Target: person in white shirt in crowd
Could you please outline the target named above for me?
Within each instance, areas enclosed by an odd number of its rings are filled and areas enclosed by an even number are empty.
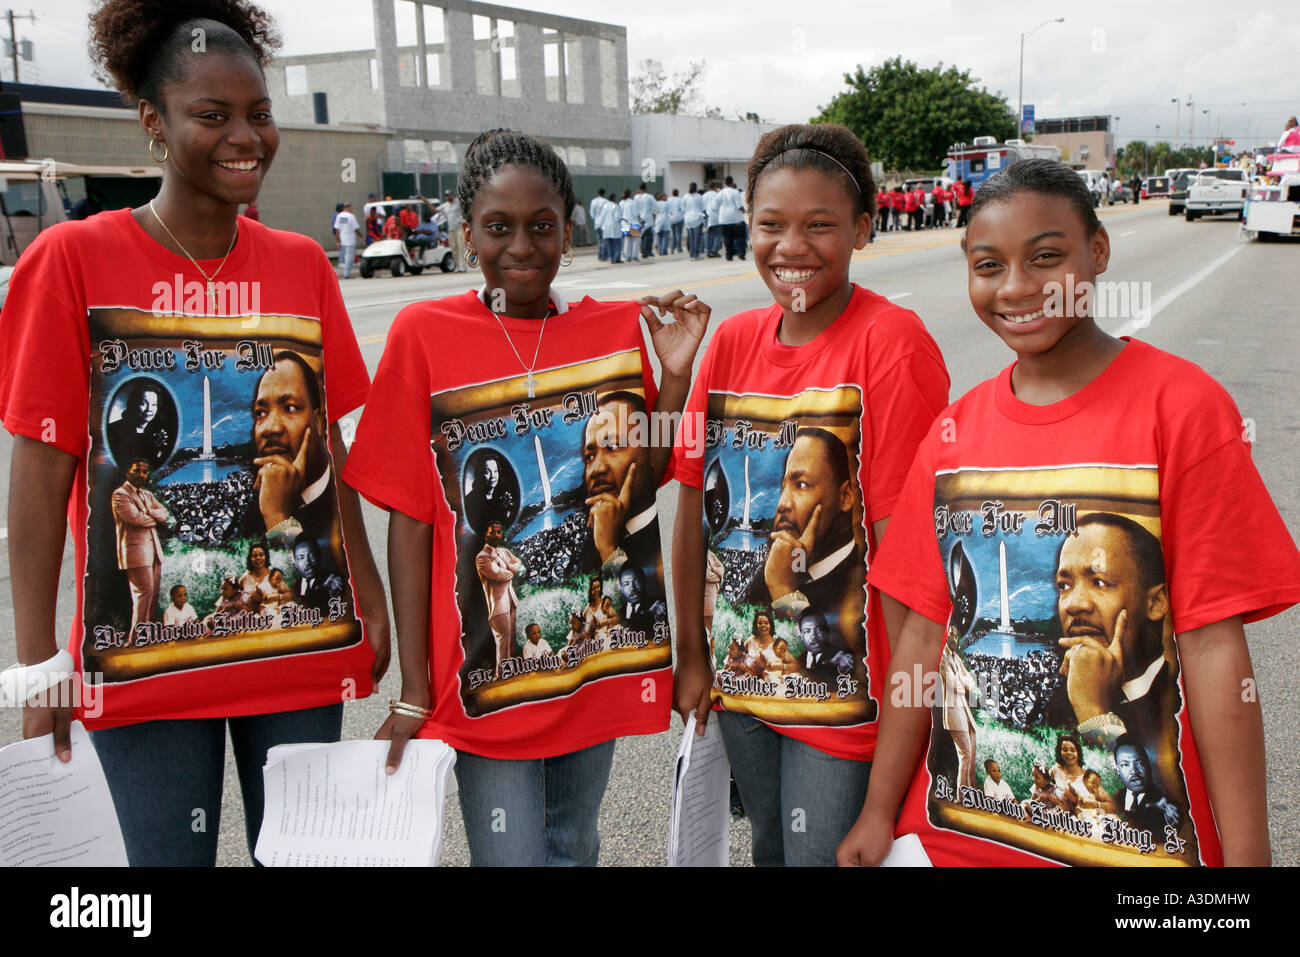
[[[682,240],[684,217],[684,201],[677,189],[673,189],[671,195],[667,199],[667,212],[671,233],[671,253],[679,253],[683,251]]]
[[[601,209],[600,219],[597,221],[601,228],[602,241],[606,248],[605,260],[611,263],[617,263],[621,261],[621,253],[623,241],[621,230],[621,217],[620,204],[610,196],[606,197]]]
[[[707,237],[707,258],[718,258],[723,244],[723,231],[719,216],[719,207],[721,199],[721,183],[715,180],[709,184],[709,188],[704,197]]]
[[[623,198],[619,204],[620,228],[623,238],[623,260],[628,262],[639,261],[641,257],[641,221],[636,199],[630,190],[625,189]]]
[[[662,192],[657,195],[654,212],[655,222],[655,235],[657,247],[657,254],[661,256],[668,256],[671,226],[668,208],[668,197]]]
[[[198,616],[193,608],[187,601],[187,590],[184,585],[178,584],[172,587],[170,591],[170,602],[163,613],[163,625],[176,625],[196,621]]]
[[[705,213],[704,194],[699,191],[696,183],[692,182],[689,186],[688,194],[683,201],[683,221],[687,236],[687,249],[690,259],[697,260],[701,258],[704,242],[704,233]]]
[[[642,182],[635,196],[636,208],[641,226],[641,256],[647,258],[654,255],[653,231],[654,223],[655,199],[653,195],[648,192],[646,183]]]
[[[589,205],[589,216],[594,233],[597,247],[598,261],[607,261],[608,257],[604,230],[602,224],[605,206],[607,202],[604,189],[600,189]]]
[[[984,763],[986,776],[983,786],[983,791],[986,796],[996,800],[1003,799],[1014,802],[1018,800],[1007,782],[1003,779],[998,762],[992,759],[987,759]]]
[[[587,227],[587,212],[580,199],[576,199],[572,218],[573,227],[572,240],[572,246],[586,246],[591,244]]]
[[[735,256],[743,261],[745,257],[746,239],[743,208],[743,196],[735,186],[732,177],[727,176],[726,185],[719,193],[718,218],[722,231],[727,261],[731,261]]]
[[[339,261],[343,268],[343,278],[350,278],[352,266],[355,259],[357,238],[362,233],[362,228],[352,211],[352,206],[351,202],[345,202],[342,210],[337,213],[333,222],[333,231],[339,246]]]
[[[439,207],[439,213],[444,217],[449,240],[455,263],[455,272],[466,272],[465,249],[465,244],[462,226],[463,216],[458,197],[453,189],[445,190],[444,201]]]

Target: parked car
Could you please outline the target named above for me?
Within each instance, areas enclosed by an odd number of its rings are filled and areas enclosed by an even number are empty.
[[[1168,210],[1169,215],[1177,215],[1184,212],[1187,195],[1190,185],[1200,170],[1183,170],[1175,178],[1172,185]]]
[[[1154,176],[1148,178],[1144,181],[1142,193],[1142,198],[1152,198],[1167,197],[1171,189],[1171,180],[1166,176]]]
[[[1111,201],[1113,204],[1122,202],[1126,203],[1136,202],[1136,198],[1133,194],[1131,187],[1127,184],[1122,182],[1113,182],[1111,189]]]
[[[1244,170],[1235,167],[1200,170],[1190,184],[1185,204],[1185,219],[1190,222],[1206,215],[1234,214],[1242,220],[1250,183]]]

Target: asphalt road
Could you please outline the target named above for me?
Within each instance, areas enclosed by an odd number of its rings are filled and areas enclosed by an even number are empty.
[[[1300,458],[1300,428],[1294,410],[1294,377],[1300,358],[1300,331],[1293,287],[1300,247],[1295,241],[1267,244],[1240,242],[1235,220],[1204,220],[1191,224],[1167,215],[1164,202],[1101,211],[1113,245],[1107,279],[1148,284],[1153,321],[1136,336],[1196,362],[1226,386],[1256,430],[1255,459],[1289,528],[1300,529],[1300,495],[1294,477]],[[949,364],[954,398],[1007,365],[1012,355],[973,315],[965,291],[966,272],[956,230],[885,234],[854,259],[851,278],[917,312],[936,338]],[[1247,629],[1265,715],[1268,756],[1268,797],[1273,855],[1276,864],[1300,865],[1300,700],[1300,659],[1292,649],[1300,612],[1295,609]],[[669,733],[620,740],[601,818],[602,865],[660,865],[666,860],[667,808],[680,724],[675,717]],[[587,294],[600,299],[634,298],[681,288],[698,293],[713,309],[713,327],[725,316],[772,302],[750,262],[688,261],[682,256],[614,266],[599,263],[588,248],[560,276],[556,285],[572,300]],[[475,273],[344,281],[344,294],[367,365],[374,373],[391,319],[404,304],[426,298],[459,293],[475,284]],[[248,865],[233,758],[228,754],[219,864]],[[388,698],[397,696],[400,684],[395,663],[375,696],[346,706],[344,737],[370,737],[383,721]],[[463,866],[468,860],[459,808],[450,800],[442,864]],[[365,505],[372,548],[386,578],[385,516]],[[71,545],[68,541],[59,612],[60,635],[67,634],[72,606]],[[660,493],[659,505],[666,552],[670,545],[677,493],[671,486]],[[12,629],[8,554],[0,555],[0,622]],[[749,830],[743,821],[732,827],[731,863],[748,864]],[[17,710],[0,710],[0,744],[17,740],[21,732]],[[6,498],[12,439],[0,432],[0,498]],[[0,668],[15,661],[12,639],[0,640]],[[1101,321],[1110,332],[1131,332],[1119,318]]]

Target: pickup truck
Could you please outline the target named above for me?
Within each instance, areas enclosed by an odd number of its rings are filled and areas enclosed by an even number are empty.
[[[1245,171],[1239,168],[1219,168],[1202,170],[1189,185],[1185,206],[1185,218],[1189,223],[1205,215],[1235,214],[1238,219],[1242,218],[1250,184]]]

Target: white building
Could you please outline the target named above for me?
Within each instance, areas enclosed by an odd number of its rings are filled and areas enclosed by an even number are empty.
[[[676,188],[685,196],[692,181],[702,188],[712,179],[722,180],[729,175],[733,177],[738,188],[744,191],[747,165],[760,138],[779,124],[704,118],[669,114],[646,114],[631,116],[631,142],[634,165],[648,182],[651,171],[656,177],[655,190],[669,193]]]

